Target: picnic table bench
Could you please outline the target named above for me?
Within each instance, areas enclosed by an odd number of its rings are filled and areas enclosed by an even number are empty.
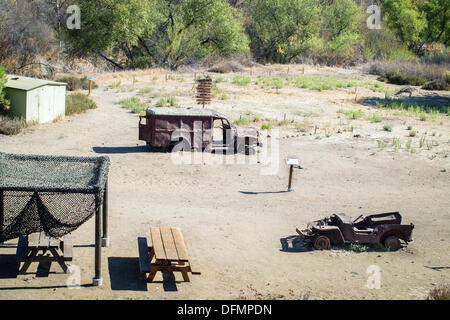
[[[38,233],[34,233],[28,236],[24,236],[19,238],[16,255],[19,266],[19,274],[25,274],[32,262],[51,262],[53,261],[58,262],[65,273],[70,273],[68,266],[64,263],[67,261],[72,261],[73,254],[72,253],[72,239],[70,234],[65,236],[61,239],[54,238],[50,237],[43,232]],[[48,250],[51,254],[51,256],[45,255]],[[20,268],[20,263],[24,262],[22,268]]]
[[[147,246],[147,239],[142,237],[138,238],[138,242],[140,269],[141,273],[148,274],[147,279],[149,281],[153,281],[157,271],[165,271],[169,272],[178,271],[182,273],[183,279],[184,281],[189,282],[188,272],[195,274],[202,274],[193,268],[192,264],[188,256],[187,249],[181,232],[179,228],[159,227],[150,227],[152,246]]]

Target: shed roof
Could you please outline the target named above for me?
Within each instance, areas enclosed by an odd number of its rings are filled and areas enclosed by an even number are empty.
[[[150,115],[173,116],[187,116],[208,117],[212,117],[225,118],[225,115],[219,113],[213,110],[206,109],[188,108],[180,108],[160,107],[155,108],[149,108],[145,111]]]
[[[10,75],[8,75],[8,80],[6,84],[6,88],[12,88],[27,91],[33,90],[41,87],[49,85],[52,86],[67,86],[67,84],[66,83],[50,81],[48,80],[38,79],[20,76]]]

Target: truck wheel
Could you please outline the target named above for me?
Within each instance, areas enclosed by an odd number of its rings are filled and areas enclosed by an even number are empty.
[[[317,236],[319,237],[315,238],[313,245],[316,250],[319,250],[330,249],[331,243],[330,244],[330,239],[326,236]]]
[[[179,151],[185,152],[189,152],[191,151],[191,147],[189,143],[189,142],[184,139],[182,139],[182,140],[178,142],[172,147],[171,152],[181,152]]]
[[[395,251],[401,248],[401,243],[398,237],[394,236],[390,236],[386,238],[384,242],[384,246],[391,251]]]

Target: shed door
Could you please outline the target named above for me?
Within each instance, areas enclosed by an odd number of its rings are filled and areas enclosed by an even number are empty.
[[[41,123],[44,123],[53,121],[55,117],[54,113],[55,113],[54,107],[55,99],[55,91],[52,87],[48,86],[46,86],[41,89],[38,95],[38,99],[40,100],[40,104],[39,108],[40,112],[40,116],[39,119]]]

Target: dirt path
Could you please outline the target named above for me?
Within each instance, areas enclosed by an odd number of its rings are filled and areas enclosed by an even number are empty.
[[[111,158],[110,179],[110,224],[111,246],[103,250],[102,267],[104,283],[102,287],[90,287],[94,270],[94,221],[90,220],[72,234],[75,246],[73,265],[80,266],[82,289],[66,288],[67,275],[61,274],[58,264],[52,265],[49,276],[14,276],[14,239],[1,248],[0,263],[0,299],[234,299],[244,296],[255,299],[249,285],[268,298],[300,299],[306,296],[313,299],[422,299],[433,286],[450,281],[449,239],[450,218],[449,179],[448,140],[449,124],[448,119],[422,123],[414,119],[396,118],[386,120],[395,125],[392,133],[384,132],[378,124],[353,121],[354,131],[334,134],[328,138],[323,133],[312,135],[283,127],[280,133],[277,175],[261,175],[262,163],[212,165],[208,164],[174,165],[170,153],[148,153],[137,137],[138,117],[114,104],[122,97],[131,96],[136,93],[116,93],[99,89],[92,96],[100,108],[55,123],[36,126],[14,137],[0,136],[0,151],[14,153],[68,155],[107,155]],[[290,242],[297,226],[333,213],[344,212],[351,217],[400,210],[406,223],[414,222],[414,241],[396,253],[373,249],[363,252],[355,252],[346,248],[338,248],[328,251],[310,251]],[[233,98],[216,102],[215,109],[235,118],[249,109],[264,116],[282,116],[287,112],[318,112],[314,124],[339,123],[336,112],[342,106],[331,101],[342,95],[343,99],[351,99],[351,91],[338,91],[334,94],[320,93],[304,89],[283,89],[283,95],[239,88],[228,83],[222,86]],[[169,274],[164,280],[160,274],[155,278],[156,283],[146,284],[138,272],[137,257],[137,236],[149,236],[149,226],[175,226],[181,228],[192,256],[203,275],[192,275],[190,283],[178,282],[182,275],[175,274],[176,284]],[[406,141],[405,121],[419,127],[418,131],[437,132],[433,138],[441,142],[432,150],[413,153],[377,147],[377,139],[390,139],[397,135]],[[193,86],[191,82],[170,81],[143,85],[180,92],[177,98],[182,105],[193,105],[192,98],[184,92]],[[298,157],[305,170],[295,172],[292,192],[285,193],[288,171],[284,163],[285,157]],[[381,289],[367,289],[367,267],[377,265],[381,271]],[[31,266],[30,272],[36,272],[36,266]]]

